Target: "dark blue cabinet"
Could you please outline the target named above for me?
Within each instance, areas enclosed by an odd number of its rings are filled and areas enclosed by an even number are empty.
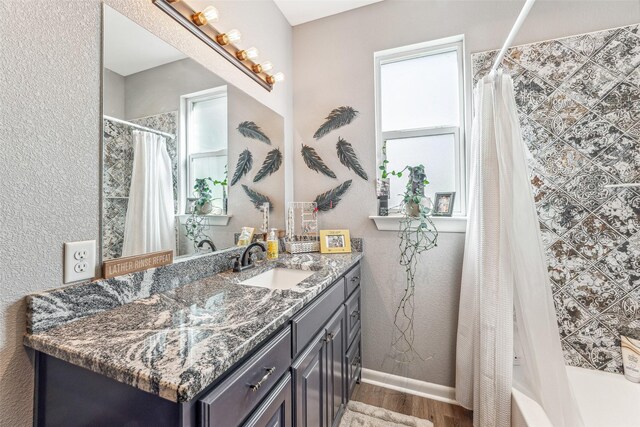
[[[326,332],[323,330],[312,339],[310,344],[294,363],[292,367],[295,389],[295,413],[296,427],[320,427],[326,425],[326,400],[325,396],[326,390]]]
[[[295,386],[295,411],[296,427],[330,427],[338,425],[346,402],[345,395],[346,380],[345,371],[344,328],[345,323],[344,308],[340,307],[334,315],[324,326],[294,363],[292,367]]]

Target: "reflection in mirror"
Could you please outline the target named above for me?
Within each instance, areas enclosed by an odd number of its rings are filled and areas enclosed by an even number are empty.
[[[259,227],[262,217],[242,185],[270,198],[272,227],[282,227],[284,174],[281,167],[266,178],[252,182],[261,164],[272,150],[281,148],[284,119],[129,19],[105,5],[104,9],[103,64],[103,214],[103,260],[164,250],[174,250],[176,256],[200,254],[227,248],[234,245],[234,234],[244,226]],[[257,167],[247,169],[230,187],[228,173],[235,173],[237,161],[249,150]],[[270,144],[247,136],[239,131],[239,125],[245,122],[255,123],[268,138]]]

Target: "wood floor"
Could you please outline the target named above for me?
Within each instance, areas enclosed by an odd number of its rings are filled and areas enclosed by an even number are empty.
[[[400,392],[364,383],[356,385],[352,399],[367,404],[379,407],[396,412],[420,418],[427,419],[433,422],[435,427],[473,427],[472,420],[473,422],[472,412],[458,406]]]

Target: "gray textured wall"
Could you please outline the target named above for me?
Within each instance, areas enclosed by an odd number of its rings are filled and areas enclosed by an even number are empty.
[[[125,77],[125,116],[127,120],[178,110],[180,103],[180,97],[187,94],[228,84],[227,82],[190,58],[186,58],[133,74]]]
[[[103,113],[114,118],[125,119],[125,77],[104,67],[103,72]]]
[[[99,177],[101,42],[101,2],[97,0],[75,1],[9,0],[0,2],[0,138],[1,179],[0,192],[0,353],[0,426],[14,427],[32,425],[33,367],[28,353],[22,345],[25,322],[24,296],[29,293],[62,285],[62,245],[64,241],[99,239]],[[249,79],[147,0],[106,0],[108,4],[197,60],[217,74],[285,117],[285,144],[292,140],[291,28],[273,3],[260,1],[215,1],[223,21],[241,29],[246,43],[258,45],[263,55],[287,75],[288,81],[269,93]],[[33,14],[24,11],[33,11],[46,20],[34,25]]]
[[[350,228],[353,235],[364,237],[366,242],[363,278],[363,354],[365,367],[450,386],[454,384],[455,362],[455,341],[464,234],[442,234],[437,248],[424,255],[418,270],[416,298],[416,348],[427,361],[405,366],[398,365],[389,358],[395,306],[403,283],[403,273],[398,269],[397,240],[394,232],[378,232],[369,216],[376,213],[374,176],[376,172],[375,155],[373,52],[459,34],[465,34],[467,54],[501,47],[522,5],[522,1],[386,1],[294,27],[294,64],[295,154],[296,199],[306,200],[346,179],[353,179],[353,185],[336,210],[320,216],[321,228]],[[640,3],[633,1],[540,1],[536,3],[516,40],[516,44],[537,41],[634,23],[640,21]],[[362,114],[354,123],[316,142],[311,137],[331,109],[341,105],[351,105]],[[367,183],[346,170],[336,159],[335,144],[338,134],[352,143],[370,177]],[[338,180],[322,178],[304,165],[299,153],[301,143],[313,145],[338,176]]]

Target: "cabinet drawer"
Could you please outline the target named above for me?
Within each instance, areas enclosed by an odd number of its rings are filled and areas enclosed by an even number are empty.
[[[249,420],[243,424],[243,427],[289,427],[293,426],[292,419],[293,414],[292,399],[291,373],[287,373],[261,405],[253,414]]]
[[[260,351],[241,366],[230,376],[208,394],[199,400],[200,420],[200,426],[205,427],[219,426],[223,427],[239,425],[254,409],[276,383],[289,368],[291,364],[291,334],[290,327],[286,329],[269,341]]]
[[[347,388],[347,400],[350,400],[354,389],[357,382],[359,382],[362,368],[361,353],[361,341],[360,332],[358,329],[356,339],[348,350],[346,356]]]
[[[346,290],[345,299],[360,285],[361,279],[361,268],[359,263],[351,270],[345,275],[346,283]]]
[[[360,288],[357,288],[349,298],[346,303],[347,317],[346,321],[347,329],[346,327],[347,346],[353,342],[360,329],[361,321],[361,307]]]
[[[344,277],[336,282],[306,309],[292,319],[293,337],[293,356],[297,355],[302,350],[303,350],[320,329],[324,326],[334,312],[343,304],[344,298]]]

